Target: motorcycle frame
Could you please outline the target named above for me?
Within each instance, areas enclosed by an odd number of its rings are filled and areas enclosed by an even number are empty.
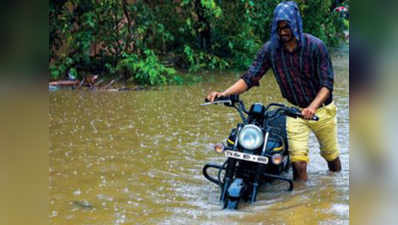
[[[233,180],[235,175],[236,163],[240,160],[238,159],[228,158],[223,165],[220,165],[209,163],[205,165],[202,171],[203,175],[210,181],[216,184],[221,187],[220,201],[225,201],[227,191]],[[273,174],[267,173],[264,171],[266,166],[264,165],[258,165],[256,174],[254,179],[252,183],[252,188],[250,202],[253,203],[255,202],[257,197],[258,187],[261,183],[261,178],[266,177],[273,179],[285,181],[289,183],[289,191],[293,190],[293,182],[291,179],[281,176]],[[242,101],[237,100],[238,106],[235,105],[233,101],[223,104],[227,106],[233,107],[237,110],[242,120],[243,124],[241,123],[238,124],[238,130],[234,144],[233,149],[226,147],[226,150],[238,151],[238,139],[240,132],[244,125],[248,124],[248,118],[244,117],[244,113],[249,114],[244,105]],[[264,139],[265,139],[261,153],[261,156],[266,156],[266,149],[269,139],[270,129],[265,123],[265,130]],[[214,168],[219,170],[217,179],[213,177],[208,174],[208,169]],[[265,109],[266,113],[270,107],[275,106],[284,107],[284,105],[275,103],[270,103]],[[225,171],[225,175],[223,181],[221,181],[220,175],[223,169]],[[276,109],[275,115],[278,115],[283,108]],[[267,119],[268,120],[272,120],[272,117]],[[285,148],[284,151],[288,151]]]

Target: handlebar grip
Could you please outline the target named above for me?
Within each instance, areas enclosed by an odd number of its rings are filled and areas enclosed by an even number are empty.
[[[297,108],[293,107],[289,107],[288,110],[288,116],[297,117],[304,118],[301,113],[301,112],[302,111]],[[315,115],[311,118],[311,120],[318,121],[319,119],[319,117]]]
[[[228,96],[223,97],[225,96],[219,96],[221,97],[217,97],[213,100],[215,101],[228,100],[230,100],[230,97]],[[206,96],[205,101],[206,102],[210,102],[209,99],[208,100]]]
[[[224,96],[217,97],[213,100],[216,101],[228,101],[228,100],[232,102],[233,103],[239,102],[240,101],[239,96],[238,94],[232,94],[234,95]],[[205,101],[205,102],[209,102],[209,98],[208,100],[206,96]]]
[[[315,115],[312,117],[312,120],[317,121],[319,120],[319,117]]]
[[[314,116],[310,119],[309,120],[319,121],[319,117],[315,115],[312,115]],[[299,117],[303,119],[305,118],[300,114]]]
[[[228,100],[230,100],[230,97],[228,96],[219,96],[221,97],[217,97],[213,100],[215,101]]]

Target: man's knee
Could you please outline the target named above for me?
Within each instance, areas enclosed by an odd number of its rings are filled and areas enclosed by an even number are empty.
[[[332,171],[340,171],[341,169],[341,165],[339,157],[339,152],[336,147],[335,149],[331,151],[327,151],[323,150],[321,151],[321,155],[328,163],[329,169]]]
[[[307,151],[308,152],[307,150],[303,150],[299,151],[295,150],[297,151],[290,151],[289,154],[290,160],[292,163],[297,162],[306,162],[308,165],[309,159]]]

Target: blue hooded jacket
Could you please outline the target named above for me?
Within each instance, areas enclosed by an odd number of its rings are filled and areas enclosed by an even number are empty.
[[[280,47],[280,38],[278,32],[278,22],[283,20],[288,22],[290,28],[293,34],[298,41],[299,45],[303,45],[303,27],[302,20],[299,9],[295,1],[285,1],[278,4],[274,11],[274,16],[272,22],[271,36],[271,40],[272,46],[274,50]]]

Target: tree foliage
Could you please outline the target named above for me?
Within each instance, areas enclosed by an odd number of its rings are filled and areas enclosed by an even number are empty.
[[[203,70],[230,69],[246,69],[251,62],[256,52],[269,37],[270,33],[273,9],[281,0],[228,0],[93,0],[51,0],[49,6],[49,16],[50,30],[49,34],[50,66],[50,79],[64,78],[70,74],[81,78],[91,73],[99,74],[103,76],[121,76],[139,83],[152,85],[165,84],[181,79],[176,74],[176,69],[186,69],[192,72]],[[337,45],[340,39],[338,35],[343,29],[342,23],[334,13],[330,12],[331,0],[297,0],[303,16],[304,30],[320,38],[330,46]]]

